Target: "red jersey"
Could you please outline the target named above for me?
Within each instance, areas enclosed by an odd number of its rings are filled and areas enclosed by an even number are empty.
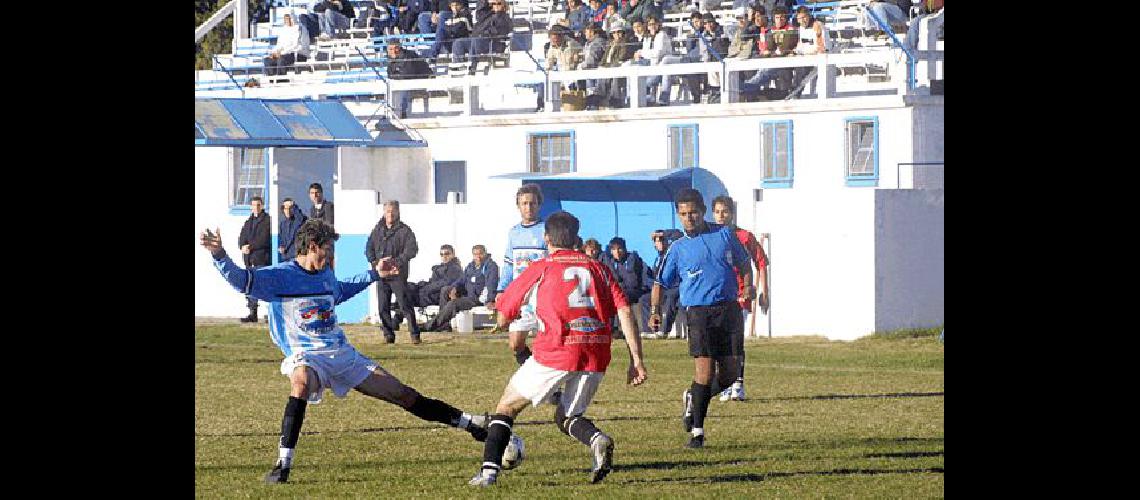
[[[534,261],[496,297],[496,309],[505,317],[511,319],[517,318],[524,303],[534,303],[539,329],[532,346],[532,352],[537,362],[546,367],[562,370],[604,372],[609,364],[612,334],[610,324],[618,309],[628,306],[627,300],[611,270],[600,262],[589,258],[584,253],[571,250],[559,250],[545,258]]]
[[[766,255],[762,247],[752,233],[742,228],[736,228],[734,232],[738,239],[752,259],[756,264],[756,272],[761,272],[766,269],[767,263]],[[742,294],[746,284],[738,273],[737,275],[738,287],[738,293]],[[749,312],[752,312],[752,306],[753,300],[745,302],[741,302],[741,307]],[[756,293],[761,293],[763,290],[756,290]]]

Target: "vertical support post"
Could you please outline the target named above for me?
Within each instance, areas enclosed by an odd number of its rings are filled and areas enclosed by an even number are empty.
[[[728,66],[728,61],[722,61],[721,96],[721,103],[726,105],[739,102],[739,78],[733,75],[732,71]]]
[[[249,9],[247,0],[234,0],[235,4],[234,11],[234,30],[233,45],[236,50],[239,39],[249,39]]]
[[[630,101],[630,109],[635,109],[644,107],[645,103],[645,94],[642,82],[642,78],[635,74],[631,74],[626,79],[628,96]],[[629,70],[632,71],[633,66],[628,66]]]
[[[835,85],[835,73],[832,71],[833,67],[829,64],[827,52],[820,56],[817,66],[817,76],[816,80],[817,84],[816,92],[817,96],[820,100],[827,100],[833,96]]]
[[[469,78],[464,82],[463,91],[464,104],[463,109],[463,116],[469,116],[478,114],[479,105],[478,101],[479,97],[479,86]]]
[[[546,79],[545,91],[547,94],[545,101],[545,112],[558,112],[561,108],[561,104],[560,100],[561,96],[561,86],[562,82],[557,80],[551,80],[548,73]]]

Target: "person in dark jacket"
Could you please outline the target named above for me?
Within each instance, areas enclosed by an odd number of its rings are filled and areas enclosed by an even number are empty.
[[[333,204],[331,201],[327,201],[323,195],[323,188],[321,184],[314,182],[309,187],[309,195],[312,205],[308,218],[320,219],[334,227],[334,219]]]
[[[428,331],[439,331],[445,329],[456,313],[467,310],[494,300],[499,279],[499,270],[498,266],[486,251],[484,245],[475,245],[472,249],[473,261],[467,265],[461,278],[455,281],[441,291],[439,312],[433,320],[424,325],[423,330]]]
[[[270,235],[271,231],[271,218],[263,209],[263,199],[259,196],[254,196],[250,202],[252,212],[250,218],[244,222],[239,237],[239,244],[243,258],[243,263],[247,269],[254,269],[270,265],[271,257],[270,253],[271,249]],[[248,308],[250,312],[248,316],[241,319],[241,322],[257,322],[257,316],[258,300],[252,296],[247,295],[246,299]]]
[[[279,223],[278,238],[278,262],[283,262],[294,259],[297,253],[297,249],[295,243],[295,238],[298,230],[303,223],[308,219],[299,209],[291,198],[285,198],[282,204],[282,215]]]
[[[452,54],[452,46],[454,41],[469,36],[472,28],[471,12],[467,9],[466,0],[449,0],[449,9],[439,15],[439,21],[436,33],[436,39],[433,43],[429,53],[430,58],[436,58],[445,49]]]
[[[432,273],[429,280],[409,284],[409,293],[416,307],[425,307],[429,305],[442,304],[441,297],[441,290],[455,282],[462,280],[464,271],[461,262],[455,255],[453,246],[449,244],[443,244],[440,249],[441,264],[432,267]]]
[[[611,269],[626,297],[629,304],[636,304],[642,295],[646,293],[647,289],[643,280],[646,266],[644,262],[636,252],[628,252],[624,238],[614,236],[608,244],[608,252],[601,257],[602,263]],[[638,332],[623,332],[623,334],[638,334]],[[635,308],[635,321],[637,315]]]
[[[502,51],[505,47],[506,41],[513,29],[511,19],[506,10],[506,0],[491,0],[487,3],[493,10],[492,14],[478,20],[472,29],[470,37],[455,40],[452,46],[453,56],[461,62],[466,62],[470,64],[468,73],[472,75],[476,72],[477,56]]]
[[[410,227],[400,221],[399,201],[391,200],[384,203],[384,216],[372,230],[366,243],[366,257],[373,267],[384,257],[392,257],[395,265],[399,271],[397,275],[379,280],[379,310],[382,330],[387,343],[395,343],[395,329],[399,327],[391,315],[390,305],[394,293],[402,315],[408,319],[412,343],[420,344],[420,332],[416,321],[411,299],[407,292],[407,280],[411,260],[416,256],[418,249],[414,233]]]
[[[420,13],[424,11],[426,6],[424,0],[399,0],[395,3],[398,13],[398,20],[397,24],[401,33],[415,33],[418,18]]]
[[[645,286],[645,292],[639,302],[641,315],[640,327],[644,337],[653,334],[647,323],[651,299],[649,292],[659,272],[665,253],[672,242],[682,237],[683,233],[675,228],[666,230],[657,230],[651,233],[651,238],[657,251],[657,256],[652,266],[646,266],[642,282]],[[666,338],[672,330],[674,321],[678,316],[678,309],[679,287],[663,289],[662,298],[662,332],[656,336],[659,338]]]
[[[414,53],[403,49],[398,40],[393,38],[388,41],[386,49],[389,60],[388,65],[388,78],[392,80],[415,79],[429,78],[434,73],[425,59]],[[407,113],[410,105],[411,95],[410,91],[392,90],[391,95],[391,106],[401,119],[407,118]]]

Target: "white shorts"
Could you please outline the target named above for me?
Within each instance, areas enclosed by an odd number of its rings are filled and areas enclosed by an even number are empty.
[[[522,306],[520,310],[520,317],[509,325],[508,332],[529,332],[538,330],[538,320],[534,308],[532,304],[527,303]]]
[[[508,384],[514,391],[530,400],[533,405],[537,406],[546,400],[553,391],[561,384],[565,384],[559,405],[560,413],[567,416],[579,416],[583,414],[597,391],[604,376],[604,372],[576,371],[559,370],[543,366],[532,356],[515,372]]]
[[[281,362],[280,372],[289,377],[298,366],[306,366],[313,369],[317,373],[318,382],[307,397],[309,403],[316,404],[322,400],[324,390],[331,389],[336,396],[342,398],[351,390],[363,382],[379,365],[367,357],[361,354],[351,344],[346,344],[340,348],[336,349],[304,351],[295,353]]]

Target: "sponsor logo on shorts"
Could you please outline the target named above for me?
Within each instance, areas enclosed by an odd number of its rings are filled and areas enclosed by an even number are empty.
[[[595,318],[583,316],[575,319],[566,324],[566,329],[570,331],[577,332],[589,333],[597,331],[603,328],[605,324]]]

